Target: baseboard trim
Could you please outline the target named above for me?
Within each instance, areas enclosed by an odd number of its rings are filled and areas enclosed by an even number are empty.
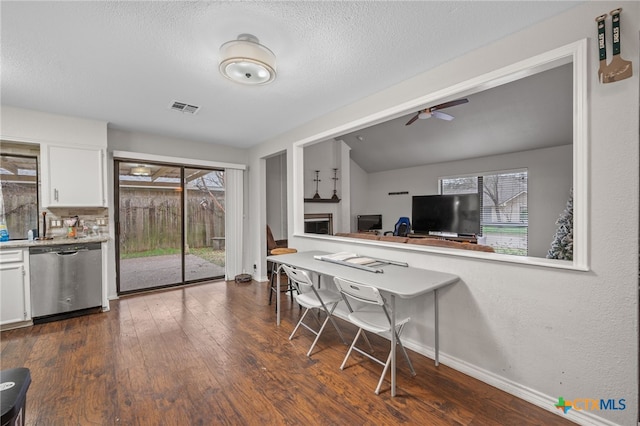
[[[25,320],[27,321],[22,321],[4,324],[0,326],[0,331],[5,331],[20,328],[31,326],[33,325],[33,321],[31,320]]]
[[[589,411],[583,411],[571,410],[566,414],[561,413],[555,406],[558,400],[557,397],[553,397],[532,389],[454,357],[448,355],[440,351],[439,358],[440,363],[517,397],[557,415],[566,417],[569,420],[581,425],[590,426],[622,426],[621,424],[615,423],[595,415]],[[410,339],[403,339],[403,346],[432,359],[435,359],[435,351],[431,348],[425,347]]]

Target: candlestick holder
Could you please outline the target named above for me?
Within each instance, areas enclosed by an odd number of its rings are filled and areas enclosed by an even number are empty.
[[[334,181],[334,185],[333,194],[331,198],[331,199],[335,200],[339,200],[339,198],[337,195],[337,181],[340,179],[337,177],[337,173],[338,169],[337,168],[333,168],[333,175],[332,180]]]
[[[318,192],[318,185],[321,180],[319,178],[319,170],[316,170],[315,173],[315,177],[314,181],[316,184],[316,191],[314,197],[313,195],[313,199],[319,199],[321,198]]]

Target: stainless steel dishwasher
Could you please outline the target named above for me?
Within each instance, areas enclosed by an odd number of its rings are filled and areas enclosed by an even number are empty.
[[[32,316],[35,322],[44,322],[39,320],[50,320],[67,317],[84,313],[91,308],[100,307],[102,303],[102,266],[101,243],[79,243],[75,244],[51,245],[30,248],[30,276]]]

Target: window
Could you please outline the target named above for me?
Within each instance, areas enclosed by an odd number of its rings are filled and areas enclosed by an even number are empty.
[[[38,229],[38,176],[37,157],[13,154],[0,154],[0,219],[5,221],[9,234],[10,240],[16,240],[27,239],[28,229]]]
[[[449,177],[440,179],[440,190],[441,194],[481,193],[481,223],[482,237],[486,237],[486,244],[491,246],[499,253],[526,256],[528,255],[528,207],[527,203],[528,183],[528,170],[517,170],[491,173],[474,176]]]

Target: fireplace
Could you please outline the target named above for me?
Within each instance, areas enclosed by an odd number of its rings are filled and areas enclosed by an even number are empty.
[[[333,235],[333,228],[332,213],[310,213],[304,215],[304,232],[314,234],[324,234]]]

